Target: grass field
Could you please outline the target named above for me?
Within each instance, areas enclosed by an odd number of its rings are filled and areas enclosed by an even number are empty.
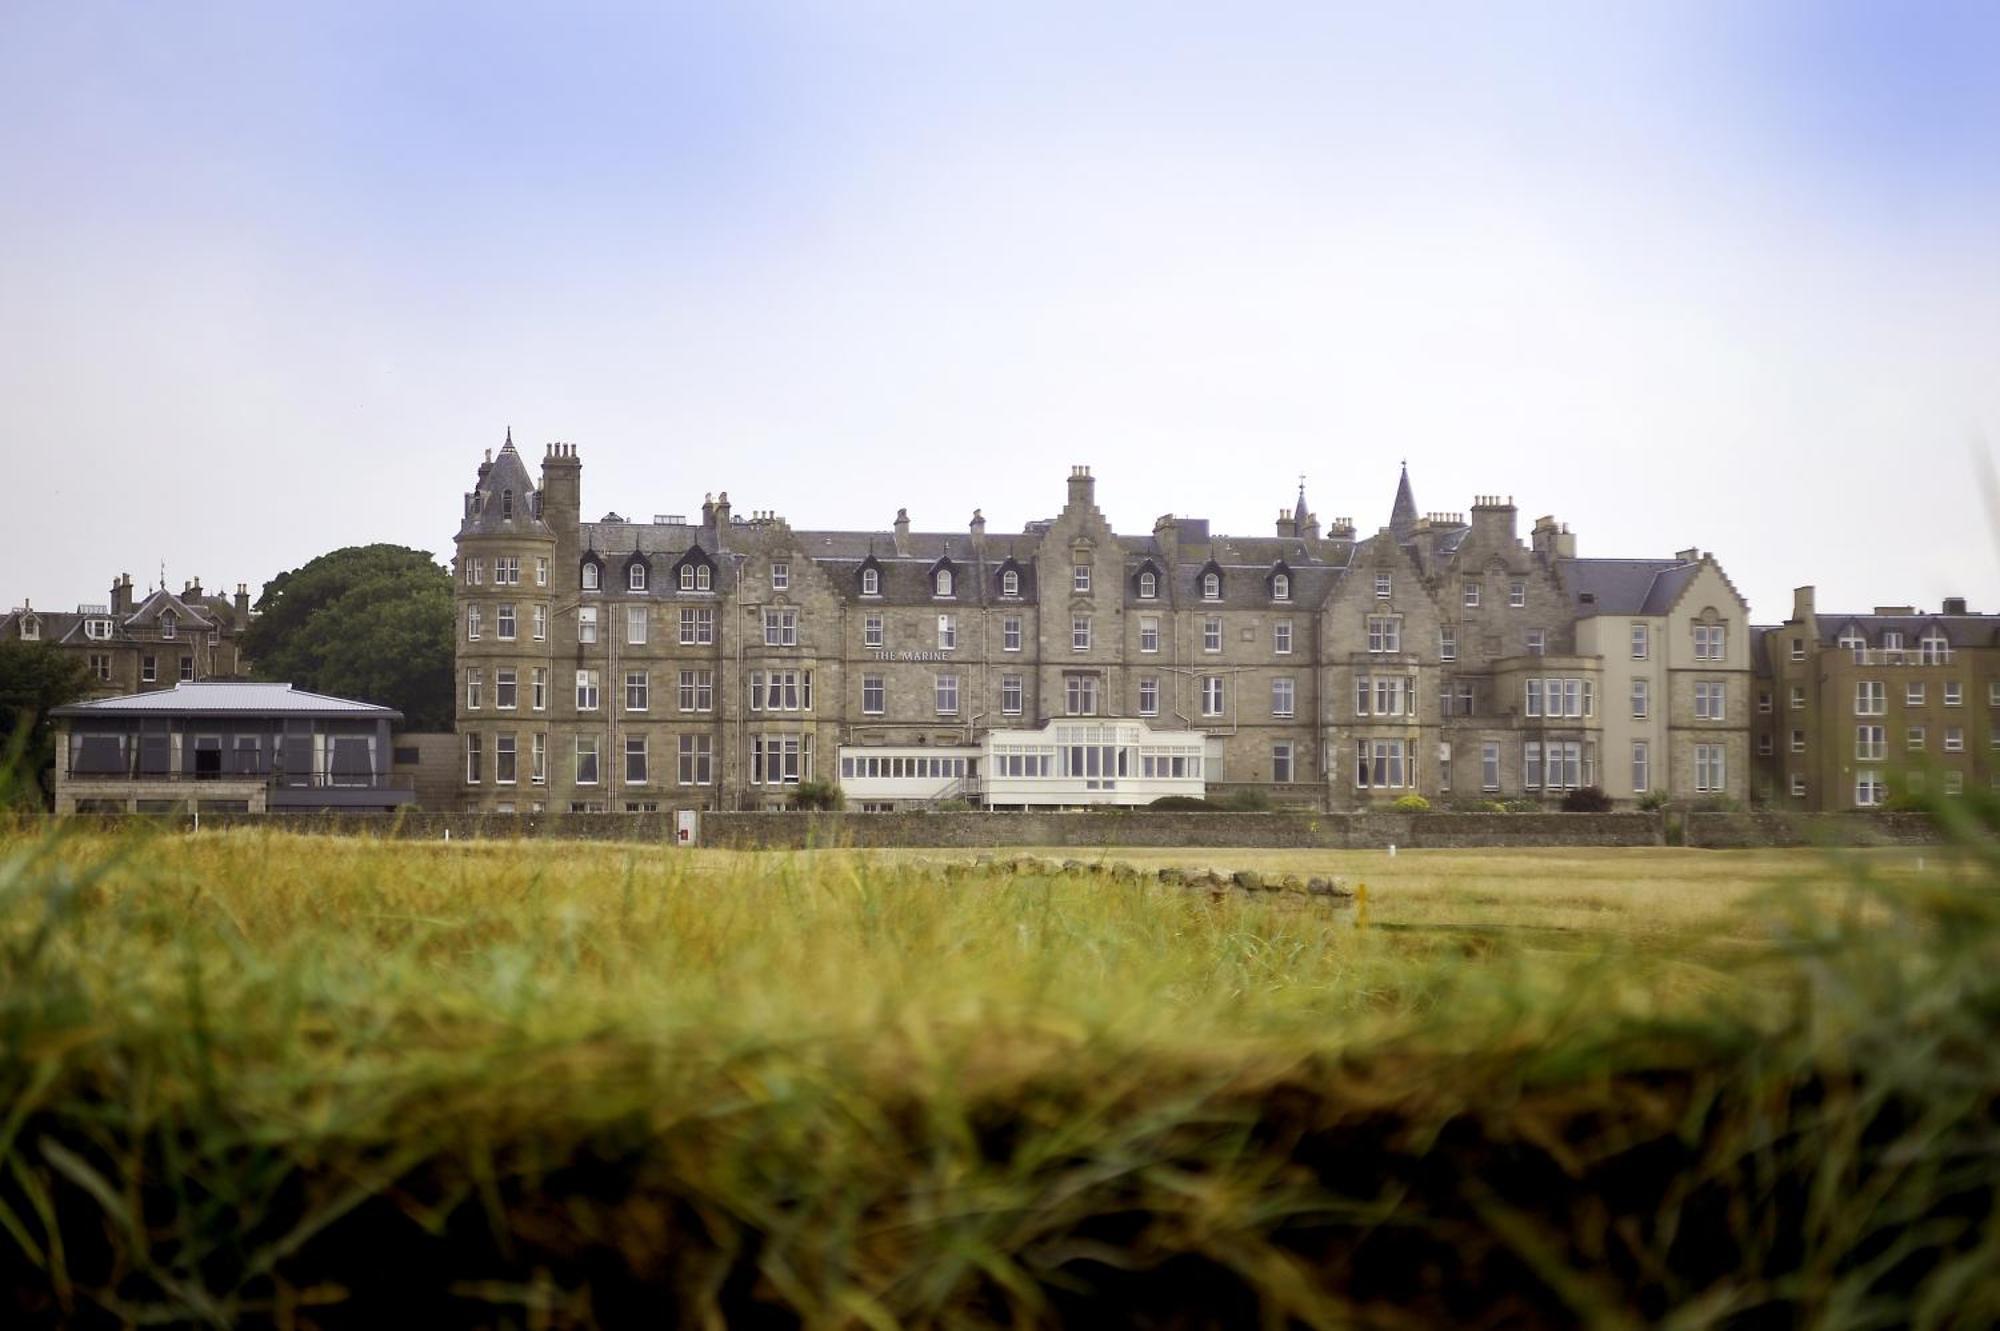
[[[1996,1083],[2000,929],[1983,852],[1480,851],[1402,853],[1116,852],[1118,861],[1339,875],[1369,890],[1356,907],[1066,876],[941,875],[950,852],[756,854],[556,843],[411,844],[253,832],[48,838],[27,828],[0,842],[0,1275],[21,1318],[40,1323],[611,1325],[634,1321],[827,1326],[1151,1325],[1976,1324],[2000,1315]]]

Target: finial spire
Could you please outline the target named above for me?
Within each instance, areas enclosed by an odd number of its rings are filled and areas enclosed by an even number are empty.
[[[1401,473],[1390,519],[1390,529],[1399,543],[1408,541],[1418,519],[1418,513],[1408,475],[1406,458],[1402,464]]]

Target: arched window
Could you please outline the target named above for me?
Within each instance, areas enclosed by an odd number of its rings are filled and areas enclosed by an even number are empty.
[[[695,582],[697,591],[709,591],[712,587],[712,571],[706,564],[695,566]]]
[[[1152,570],[1146,570],[1141,573],[1139,579],[1139,595],[1146,599],[1154,599],[1157,595],[1157,576]]]
[[[1004,572],[1002,576],[1002,591],[1004,596],[1013,597],[1019,595],[1019,575],[1017,571],[1010,569]]]
[[[880,595],[879,571],[873,568],[869,568],[862,571],[861,582],[862,594],[869,596]]]
[[[172,611],[163,613],[160,619],[161,634],[164,639],[175,639],[177,635],[177,620]]]
[[[583,590],[594,591],[599,589],[599,566],[594,562],[587,561],[581,567],[581,585]]]
[[[646,587],[646,565],[636,562],[628,567],[628,589],[634,591],[644,591]]]
[[[513,495],[510,488],[502,491],[502,519],[511,519],[513,515]]]
[[[1288,600],[1290,592],[1289,576],[1284,573],[1278,573],[1273,576],[1273,597],[1277,600]]]
[[[1212,572],[1203,575],[1202,584],[1202,595],[1205,600],[1215,600],[1220,599],[1220,578],[1218,574]]]
[[[952,597],[953,579],[952,572],[948,569],[942,569],[937,572],[935,582],[937,597]]]
[[[680,567],[678,577],[680,591],[691,591],[695,589],[695,565],[691,563],[685,563]]]

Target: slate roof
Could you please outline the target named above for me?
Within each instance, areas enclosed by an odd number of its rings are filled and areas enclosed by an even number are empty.
[[[548,535],[548,528],[536,514],[534,500],[537,487],[512,442],[510,430],[506,441],[469,496],[469,505],[460,529],[460,536]],[[512,517],[503,516],[502,496],[505,491],[512,491]]]
[[[1901,631],[1903,647],[1914,652],[1924,634],[1934,627],[1942,632],[1952,648],[1964,648],[2000,645],[2000,614],[1968,614],[1848,615],[1821,613],[1816,616],[1821,646],[1835,646],[1849,628],[1855,629],[1870,647],[1882,647],[1884,632]]]
[[[1579,614],[1620,614],[1658,616],[1666,614],[1700,569],[1700,563],[1668,559],[1568,559],[1556,561],[1558,574]],[[1585,595],[1593,596],[1591,604],[1582,600]]]
[[[402,713],[389,707],[298,690],[288,683],[182,682],[169,689],[66,705],[52,710],[51,715],[62,717],[178,715],[216,716],[221,715],[298,716],[335,715],[402,720]]]
[[[165,613],[172,611],[178,620],[194,629],[203,630],[218,627],[199,604],[191,604],[162,587],[153,592],[122,620],[125,626],[150,626],[156,624]]]

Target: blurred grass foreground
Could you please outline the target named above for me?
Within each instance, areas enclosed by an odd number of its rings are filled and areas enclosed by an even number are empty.
[[[11,826],[0,841],[0,1324],[42,1325],[987,1327],[992,1326],[1985,1326],[2000,1321],[2000,866],[1991,808],[1972,807],[1951,850],[1833,861],[1808,854],[1654,851],[1311,856],[1309,866],[1370,884],[1362,909],[1066,873],[944,872],[913,859],[828,852],[786,856],[533,843],[444,846],[239,831],[192,834]]]

